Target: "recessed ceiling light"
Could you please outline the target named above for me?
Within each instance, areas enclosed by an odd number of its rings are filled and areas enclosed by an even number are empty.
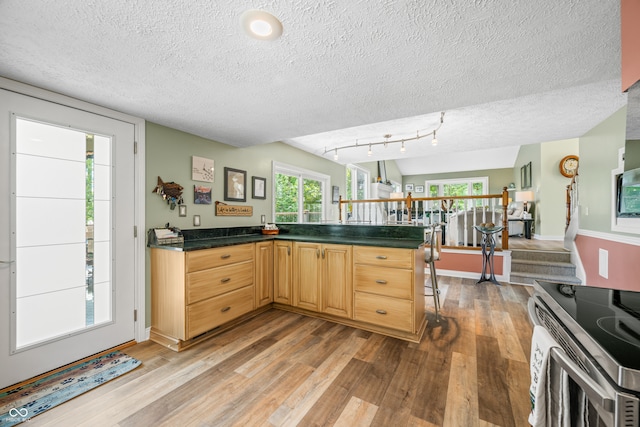
[[[274,16],[267,12],[259,10],[248,10],[241,15],[241,23],[245,32],[252,37],[261,40],[274,40],[281,36],[283,30],[282,23]]]

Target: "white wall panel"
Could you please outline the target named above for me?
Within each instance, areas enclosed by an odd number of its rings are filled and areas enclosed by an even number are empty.
[[[54,244],[80,243],[85,241],[85,201],[81,200],[17,198],[16,214],[20,219],[17,224],[16,238],[18,247]]]
[[[94,241],[96,242],[109,240],[111,235],[111,207],[108,201],[94,201]]]
[[[94,138],[94,160],[96,164],[105,165],[111,165],[111,138],[106,137],[97,135]]]
[[[16,192],[17,197],[74,198],[79,199],[85,199],[85,176],[86,162],[64,160],[20,154],[16,156],[17,175]]]
[[[58,292],[17,299],[16,315],[17,319],[17,348],[28,345],[45,339],[85,328],[85,288],[81,287]]]
[[[111,279],[110,257],[111,259],[110,242],[96,242],[94,246],[94,284],[105,282],[109,282]]]
[[[111,287],[109,283],[99,283],[94,286],[94,324],[98,324],[112,320],[111,319]]]
[[[86,138],[85,133],[67,128],[60,127],[34,122],[27,120],[17,120],[16,127],[19,144],[17,146],[17,152],[23,154],[33,154],[46,157],[74,160],[83,162],[86,157]]]
[[[80,244],[63,245],[17,248],[16,274],[18,282],[17,293],[18,298],[75,287],[85,286],[85,244]]]
[[[110,200],[111,196],[111,178],[110,174],[111,168],[110,166],[96,165],[94,167],[94,200]]]

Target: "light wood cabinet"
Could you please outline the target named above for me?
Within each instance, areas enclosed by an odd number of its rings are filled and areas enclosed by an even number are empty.
[[[293,306],[312,311],[325,313],[341,317],[351,318],[353,301],[352,274],[352,247],[348,245],[325,245],[312,243],[294,242],[293,247],[294,256],[293,261],[294,265],[293,286]]]
[[[354,251],[354,319],[386,328],[394,329],[419,336],[426,324],[425,316],[424,285],[424,254],[422,250],[355,246]]]
[[[184,349],[197,337],[254,310],[255,304],[254,271],[255,244],[247,244],[187,252],[174,251],[157,248],[151,248],[151,277],[152,311],[151,339],[178,351]]]
[[[291,241],[282,241],[276,240],[274,243],[274,302],[287,305],[291,305],[293,301],[292,294],[292,282],[293,268],[292,257],[293,245]]]
[[[255,248],[255,304],[256,308],[264,306],[273,302],[274,288],[274,245],[273,241],[257,242]]]

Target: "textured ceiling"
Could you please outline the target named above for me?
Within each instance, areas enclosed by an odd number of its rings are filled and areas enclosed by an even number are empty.
[[[396,158],[403,174],[513,166],[518,145],[578,137],[627,103],[620,91],[620,33],[619,0],[551,0],[505,2],[488,0],[324,1],[282,0],[260,1],[147,0],[57,1],[0,0],[0,75],[141,117],[147,120],[239,147],[282,141],[318,154],[335,146],[382,139],[383,134],[398,136],[431,129],[438,124],[440,111],[446,111],[445,122],[438,133],[439,145],[431,148],[429,141],[407,144],[407,153],[399,153],[399,146],[376,150],[371,158],[363,148],[340,152],[340,163]],[[248,9],[265,9],[279,18],[285,27],[282,37],[272,42],[255,40],[242,33],[239,18]],[[457,159],[456,166],[446,166],[451,159]]]

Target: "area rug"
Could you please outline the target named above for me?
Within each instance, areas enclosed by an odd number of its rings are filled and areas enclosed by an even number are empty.
[[[102,384],[128,372],[140,365],[140,361],[118,351],[107,354],[87,361],[13,389],[0,393],[0,427],[9,427],[23,422]]]

